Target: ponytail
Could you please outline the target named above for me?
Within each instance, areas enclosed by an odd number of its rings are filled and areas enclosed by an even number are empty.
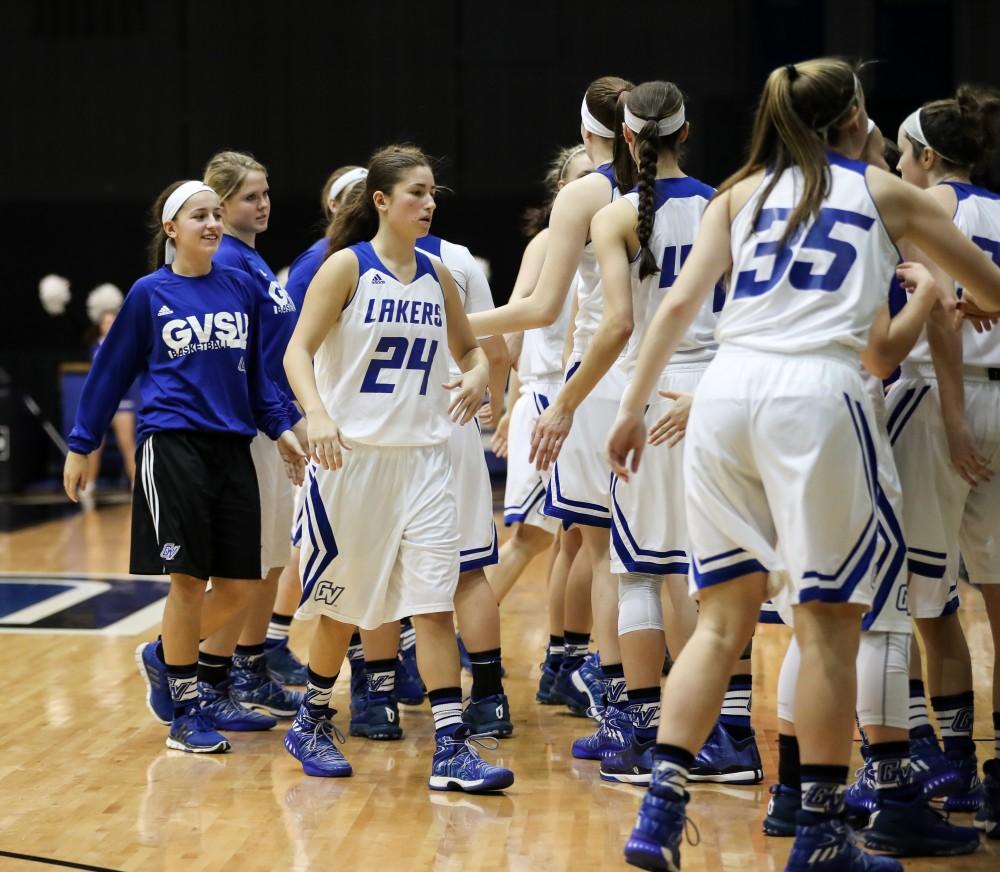
[[[172,193],[186,182],[182,180],[172,183],[162,190],[153,203],[149,214],[148,227],[150,234],[150,240],[147,247],[147,263],[151,273],[165,265],[165,246],[168,238],[163,226],[162,214],[167,201]]]
[[[634,86],[630,81],[614,76],[605,76],[591,82],[586,91],[584,99],[585,105],[593,117],[608,131],[612,133],[612,165],[618,186],[621,190],[628,190],[635,185],[635,168],[622,132],[625,101]]]
[[[656,120],[650,120],[644,125],[637,141],[638,159],[638,179],[637,183],[638,203],[637,234],[640,245],[639,279],[644,279],[659,271],[656,257],[649,247],[649,241],[652,233],[655,215],[654,194],[658,153],[655,144],[656,137]]]
[[[829,191],[830,177],[826,149],[830,143],[830,135],[859,102],[862,94],[854,65],[839,59],[826,58],[785,65],[774,70],[769,75],[756,110],[749,154],[746,164],[719,186],[720,193],[762,170],[768,170],[771,176],[757,203],[751,227],[755,226],[763,205],[785,170],[796,166],[802,174],[802,193],[788,221],[781,242],[786,243],[806,220],[818,214],[822,201]]]

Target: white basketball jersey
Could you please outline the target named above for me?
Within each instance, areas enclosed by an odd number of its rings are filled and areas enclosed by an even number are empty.
[[[1000,267],[1000,196],[984,188],[968,184],[950,182],[958,198],[954,221],[955,225],[992,259]],[[963,362],[969,366],[993,367],[1000,365],[1000,330],[996,329],[979,334],[969,324],[963,326]]]
[[[580,281],[577,286],[578,307],[573,338],[573,355],[580,358],[585,352],[602,319],[603,301],[598,261],[592,241],[588,241],[585,246],[578,269]],[[593,171],[605,176],[611,185],[610,201],[617,199],[620,194],[611,164],[603,164]]]
[[[379,446],[414,446],[440,443],[448,440],[453,425],[448,415],[449,393],[440,386],[448,381],[447,325],[443,293],[429,256],[416,249],[417,271],[411,282],[403,285],[380,260],[371,243],[363,242],[349,247],[359,262],[359,278],[356,292],[315,355],[314,364],[318,389],[329,413],[348,440]]]
[[[448,269],[455,281],[466,313],[470,315],[479,312],[492,310],[495,306],[487,277],[467,246],[452,243],[430,234],[417,240],[416,247],[443,263]],[[461,375],[461,371],[457,364],[449,355],[449,373],[452,381]]]
[[[634,328],[622,361],[626,373],[631,376],[638,358],[639,347],[663,298],[673,285],[694,243],[704,211],[715,192],[712,188],[692,178],[657,179],[654,189],[654,220],[649,246],[657,261],[659,271],[639,280],[639,254],[632,263],[632,295]],[[725,292],[719,287],[705,301],[670,362],[679,363],[708,362],[717,349],[714,333]],[[624,197],[638,212],[639,194],[634,190]]]
[[[579,272],[574,277],[559,315],[554,323],[546,327],[530,329],[524,332],[521,352],[518,364],[518,375],[522,386],[545,382],[561,382],[563,372],[563,353],[573,300],[580,281]]]
[[[786,244],[780,244],[788,218],[801,198],[802,178],[798,168],[785,170],[760,210],[755,226],[751,226],[762,194],[769,180],[765,180],[731,223],[732,279],[716,333],[718,341],[763,351],[794,353],[839,349],[859,354],[866,346],[873,318],[887,302],[887,292],[899,255],[882,222],[865,180],[866,164],[829,153],[830,186],[817,216],[806,221]]]

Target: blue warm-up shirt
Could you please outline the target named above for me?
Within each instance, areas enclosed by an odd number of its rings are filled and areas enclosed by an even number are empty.
[[[278,387],[289,397],[293,396],[283,365],[283,358],[298,317],[298,308],[261,255],[252,247],[233,236],[224,234],[213,260],[214,264],[241,270],[251,278],[261,295],[260,315],[261,345],[265,368]]]
[[[308,287],[324,261],[329,243],[324,236],[318,240],[296,258],[290,266],[286,289],[296,306],[301,310]]]
[[[289,400],[278,388],[263,365],[259,324],[262,301],[259,291],[244,272],[215,265],[209,274],[197,277],[177,276],[167,265],[135,282],[94,360],[86,381],[68,443],[71,450],[85,455],[98,448],[122,396],[138,376],[141,399],[137,417],[137,443],[156,431],[175,430],[225,433],[254,437],[259,428],[274,440],[301,417]]]

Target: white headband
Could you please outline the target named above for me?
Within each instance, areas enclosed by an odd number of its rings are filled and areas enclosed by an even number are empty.
[[[679,110],[672,115],[656,120],[657,128],[657,135],[661,137],[667,136],[677,131],[684,125],[686,118],[684,105],[682,104]],[[627,126],[635,133],[639,133],[647,122],[654,119],[645,119],[632,113],[626,104],[624,108],[624,119]]]
[[[869,117],[868,122],[867,129],[867,133],[869,137],[876,128],[876,124],[873,119]]]
[[[185,202],[193,195],[204,191],[215,193],[212,188],[200,181],[191,180],[183,183],[174,190],[168,197],[164,205],[161,215],[161,223],[174,219]],[[172,238],[168,238],[165,247],[165,263],[170,264],[175,260],[176,248]]]
[[[342,192],[355,183],[365,179],[368,175],[367,169],[363,168],[356,168],[345,173],[341,176],[333,183],[327,196],[328,201],[336,199]]]
[[[582,102],[581,109],[581,119],[584,129],[593,134],[605,138],[614,139],[615,133],[593,116],[588,107],[585,94]]]
[[[947,162],[961,166],[962,162],[953,159],[944,154],[933,145],[929,143],[927,138],[923,130],[920,115],[923,108],[918,108],[905,119],[901,126],[904,133],[910,138],[938,153]]]

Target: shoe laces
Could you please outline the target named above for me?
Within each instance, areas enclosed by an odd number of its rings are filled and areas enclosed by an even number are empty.
[[[193,732],[214,732],[216,728],[213,722],[203,711],[199,705],[191,705],[185,713],[184,717],[188,719],[190,727]]]
[[[684,837],[690,847],[697,847],[700,843],[701,837],[700,832],[694,820],[685,814],[683,827]],[[691,834],[692,829],[694,833],[694,839]]]
[[[306,747],[308,751],[334,752],[337,757],[342,757],[341,753],[334,743],[346,744],[346,737],[337,725],[333,722],[332,717],[324,717],[316,721],[307,740]]]
[[[479,754],[478,748],[485,750],[494,751],[498,750],[500,745],[499,741],[496,737],[486,734],[472,734],[464,737],[450,736],[443,738],[443,747],[452,748],[456,746],[465,746],[458,752],[466,758],[460,761],[460,771],[465,771],[473,768],[480,763],[485,764]]]

